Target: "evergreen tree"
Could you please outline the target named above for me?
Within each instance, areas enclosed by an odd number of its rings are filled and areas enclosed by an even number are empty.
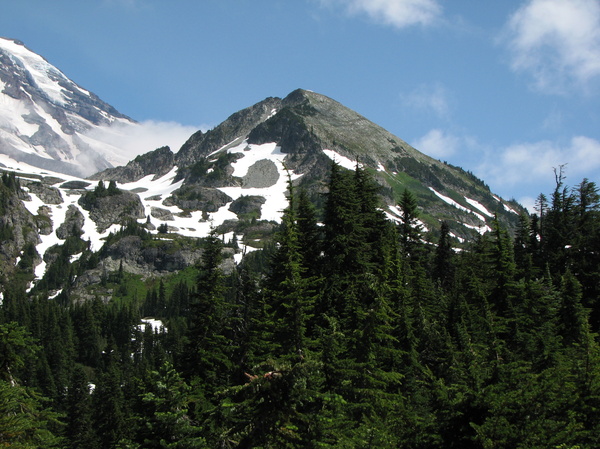
[[[495,272],[495,285],[492,300],[501,314],[505,314],[507,310],[511,308],[511,295],[510,288],[514,279],[516,269],[514,260],[513,247],[508,234],[506,230],[500,226],[497,215],[496,215],[493,222],[494,243],[491,253],[491,262]]]
[[[305,189],[301,188],[299,192],[297,210],[296,216],[298,237],[298,249],[302,257],[303,265],[307,271],[306,276],[309,277],[318,275],[320,269],[322,248],[321,231],[317,223],[317,219],[315,207],[310,201],[307,193]]]
[[[131,428],[130,415],[127,409],[127,404],[125,400],[124,387],[122,384],[123,378],[116,362],[112,351],[107,354],[108,361],[106,370],[99,376],[92,396],[92,400],[94,411],[94,422],[100,444],[100,448],[107,449],[116,447],[121,441],[125,441],[131,437]]]
[[[454,276],[454,266],[453,261],[454,255],[450,238],[450,232],[448,223],[443,220],[440,230],[440,235],[436,249],[433,264],[433,275],[434,279],[438,280],[443,287],[448,288],[452,285]]]
[[[19,385],[15,385],[0,379],[0,446],[14,448],[50,449],[63,447],[61,439],[57,436],[62,428],[57,414],[45,406],[46,400],[33,390]]]
[[[418,220],[419,215],[416,197],[406,188],[402,194],[399,205],[401,212],[400,223],[398,227],[398,232],[400,239],[400,245],[403,256],[410,258],[413,261],[418,261],[420,256],[419,251],[422,235],[422,226]]]
[[[188,405],[191,395],[190,388],[170,363],[164,363],[159,370],[150,372],[149,385],[145,388],[141,398],[143,405],[143,414],[140,418],[140,430],[137,439],[141,442],[141,447],[151,449],[184,449],[207,448],[201,430],[192,420],[189,414]]]
[[[196,291],[190,302],[190,317],[187,335],[187,343],[184,356],[184,371],[190,379],[196,377],[210,397],[217,386],[226,385],[231,372],[231,367],[229,357],[229,344],[225,335],[229,325],[228,320],[230,316],[229,307],[225,300],[224,291],[224,278],[220,266],[222,259],[222,241],[213,235],[207,238],[205,244],[196,285]]]
[[[311,293],[310,280],[306,278],[306,273],[300,248],[298,225],[296,217],[294,190],[290,179],[288,183],[289,205],[284,211],[278,238],[279,245],[273,257],[270,276],[266,283],[266,301],[272,312],[274,321],[272,338],[277,342],[278,348],[277,355],[297,361],[302,358],[307,346],[306,336],[307,330],[307,323],[311,316],[314,292]]]
[[[26,448],[51,448],[60,447],[61,441],[57,436],[61,427],[58,415],[44,405],[48,401],[30,388],[21,385],[21,380],[13,375],[22,368],[29,356],[39,351],[39,347],[35,343],[25,328],[14,323],[0,323],[0,445],[5,447]]]
[[[66,403],[67,408],[66,421],[66,430],[65,435],[69,441],[69,447],[73,449],[94,449],[99,447],[93,424],[91,391],[86,375],[83,369],[80,365],[76,365],[73,370],[67,392]]]
[[[586,342],[590,331],[588,320],[588,315],[582,305],[582,292],[581,285],[569,269],[562,278],[561,286],[560,305],[558,311],[558,332],[566,345],[575,344],[582,344]]]

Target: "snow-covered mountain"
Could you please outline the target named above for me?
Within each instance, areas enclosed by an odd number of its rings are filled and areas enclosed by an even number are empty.
[[[107,142],[105,136],[117,133],[127,133],[127,129],[137,127],[136,123],[101,100],[91,92],[79,86],[39,55],[26,48],[21,42],[0,37],[0,153],[33,166],[73,175],[88,175],[103,169],[126,163],[127,159],[122,150]]]

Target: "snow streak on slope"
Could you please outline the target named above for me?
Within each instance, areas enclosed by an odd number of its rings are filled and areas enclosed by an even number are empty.
[[[122,184],[118,184],[118,188],[138,193],[145,209],[145,216],[151,216],[151,222],[156,225],[165,223],[180,235],[199,238],[209,235],[213,229],[220,225],[226,220],[238,220],[237,215],[229,210],[231,201],[214,212],[205,214],[201,211],[185,212],[176,206],[166,206],[162,202],[183,185],[183,180],[174,182],[178,167],[174,167],[170,172],[158,179],[153,180],[154,175],[149,175],[135,182]],[[52,245],[60,245],[65,242],[56,235],[56,230],[64,223],[69,206],[74,206],[81,212],[84,218],[82,240],[89,240],[91,251],[99,251],[109,233],[118,231],[121,225],[113,225],[102,233],[98,232],[96,224],[90,217],[89,212],[80,207],[78,202],[82,195],[82,191],[72,191],[60,188],[63,181],[82,180],[79,178],[50,172],[15,161],[5,155],[0,155],[0,162],[8,169],[23,174],[25,179],[31,176],[53,176],[62,180],[53,186],[59,188],[63,200],[62,204],[45,204],[39,196],[29,191],[30,199],[23,202],[32,215],[40,214],[40,207],[45,206],[52,221],[52,233],[40,236],[41,241],[36,248],[41,257]],[[256,162],[267,160],[275,164],[277,168],[277,178],[270,187],[262,188],[225,187],[219,189],[235,200],[243,195],[254,195],[263,197],[265,201],[261,209],[261,219],[280,222],[283,210],[288,206],[286,194],[288,176],[282,164],[285,156],[274,142],[261,145],[249,145],[245,141],[227,150],[232,153],[238,153],[243,155],[232,164],[235,177],[244,177]],[[153,207],[171,212],[173,219],[158,219],[152,216]],[[43,262],[35,268],[35,279],[43,277],[47,265]],[[244,246],[241,242],[243,235],[236,235],[243,253],[254,250],[254,248]],[[93,182],[85,190],[93,190],[96,186]],[[301,176],[292,173],[291,180],[297,179]],[[239,262],[242,254],[236,254],[235,261]],[[234,238],[232,232],[225,236],[230,240]],[[141,224],[145,222],[146,218],[138,220]]]
[[[519,215],[519,213],[502,201],[498,196],[494,195],[493,194],[494,199],[495,199],[502,204],[502,205],[506,211]]]
[[[485,223],[485,219],[482,215],[467,208],[461,205],[452,199],[438,192],[434,189],[431,187],[428,188],[437,196],[445,202],[460,210],[470,213],[474,214],[478,218],[484,223]]]
[[[183,180],[173,183],[177,170],[176,166],[167,174],[157,180],[153,180],[154,175],[150,175],[135,182],[117,185],[121,189],[138,192],[144,206],[146,216],[152,215],[152,207],[167,210],[173,214],[174,220],[162,220],[152,217],[151,221],[155,224],[164,224],[178,228],[177,233],[183,235],[191,237],[204,237],[226,220],[238,220],[237,215],[229,210],[231,201],[214,212],[208,213],[205,220],[202,211],[194,211],[185,213],[178,206],[165,206],[162,202],[183,185]],[[230,153],[238,153],[243,156],[232,163],[233,175],[237,177],[242,177],[246,175],[250,167],[259,161],[265,160],[272,161],[276,165],[279,176],[276,182],[272,186],[264,188],[223,187],[218,188],[234,200],[244,195],[248,196],[252,195],[264,197],[266,201],[261,208],[261,219],[280,222],[283,210],[287,207],[287,174],[283,166],[285,155],[275,143],[268,143],[260,145],[250,145],[244,141],[236,146],[226,149]],[[240,243],[243,252],[252,251],[253,247],[246,247]],[[297,179],[300,175],[291,174],[292,180]],[[225,237],[230,240],[234,237],[232,233]],[[236,261],[240,261],[241,255],[236,255]],[[237,239],[241,241],[242,236],[238,234]],[[211,155],[217,155],[218,151]]]
[[[482,213],[487,216],[491,218],[495,216],[485,208],[485,206],[475,200],[471,199],[467,197],[464,197],[466,201]]]
[[[325,155],[327,155],[330,159],[334,161],[341,166],[347,169],[351,170],[355,170],[357,162],[353,161],[346,157],[341,155],[333,150],[325,149],[323,151]],[[363,166],[360,163],[359,166]]]
[[[137,326],[140,331],[143,333],[148,325],[151,328],[153,333],[167,332],[167,329],[162,321],[157,319],[151,318],[145,318],[140,320],[143,323]]]
[[[397,224],[402,223],[402,211],[396,206],[390,205],[387,206],[387,210],[383,210],[387,218],[391,221]],[[418,219],[417,219],[414,224],[420,226],[423,232],[428,232],[428,229],[424,222]]]

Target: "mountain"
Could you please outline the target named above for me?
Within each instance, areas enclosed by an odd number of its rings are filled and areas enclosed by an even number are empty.
[[[91,92],[79,86],[43,58],[27,48],[19,41],[0,38],[0,154],[8,155],[13,159],[37,167],[71,175],[86,176],[100,170],[128,162],[121,151],[98,136],[117,124],[122,126],[121,132],[136,125],[134,121],[100,99]]]
[[[140,156],[123,168],[109,169],[95,175],[91,179],[115,180],[121,183],[136,181],[147,175],[165,174],[170,168],[177,171],[176,180],[183,183],[165,201],[191,211],[215,213],[229,203],[242,197],[264,198],[264,204],[257,209],[269,211],[286,204],[271,205],[272,191],[285,188],[286,168],[293,175],[296,184],[306,187],[317,204],[321,201],[332,160],[351,170],[359,163],[366,168],[382,187],[382,200],[390,218],[397,221],[399,214],[397,205],[405,188],[409,190],[418,198],[423,226],[434,233],[442,220],[449,222],[453,235],[460,241],[472,239],[479,233],[488,231],[495,214],[508,229],[514,229],[523,210],[518,204],[504,200],[493,194],[485,184],[471,173],[429,157],[374,123],[329,97],[299,88],[282,99],[271,97],[235,113],[218,126],[206,132],[199,131],[190,137],[178,152],[167,156],[166,149],[161,149],[161,159],[156,159],[156,153]],[[212,200],[194,201],[190,197],[207,195],[210,191]],[[152,165],[152,160],[160,160],[157,166]],[[233,231],[236,226],[228,226],[227,231]]]
[[[0,257],[2,284],[18,272],[30,288],[60,291],[64,286],[64,277],[78,266],[69,290],[77,297],[110,295],[108,291],[90,293],[108,273],[122,270],[145,278],[175,272],[194,264],[202,253],[197,239],[215,232],[227,243],[226,260],[230,267],[240,262],[245,254],[264,247],[272,238],[287,202],[288,180],[306,189],[319,214],[327,192],[328,175],[334,162],[351,171],[359,164],[380,186],[381,208],[392,221],[400,222],[401,212],[398,205],[406,189],[417,199],[420,221],[428,241],[435,242],[442,220],[448,224],[456,247],[490,230],[495,216],[510,232],[516,228],[522,208],[518,204],[501,199],[473,174],[425,155],[381,127],[329,97],[299,88],[283,98],[270,97],[235,113],[213,129],[194,133],[176,153],[163,146],[127,162],[118,149],[91,137],[96,131],[110,129],[116,124],[135,127],[136,123],[69,79],[56,68],[18,42],[0,38],[0,152],[3,175]],[[56,264],[65,259],[71,267]]]

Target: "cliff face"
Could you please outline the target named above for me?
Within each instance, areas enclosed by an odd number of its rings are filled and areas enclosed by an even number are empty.
[[[42,212],[37,217],[30,213],[24,205],[23,200],[28,198],[27,194],[23,192],[14,177],[9,183],[6,174],[0,182],[0,283],[5,284],[9,282],[19,266],[23,271],[26,277],[33,279],[33,268],[41,260],[35,249],[36,245],[40,243],[39,230],[52,225]]]

